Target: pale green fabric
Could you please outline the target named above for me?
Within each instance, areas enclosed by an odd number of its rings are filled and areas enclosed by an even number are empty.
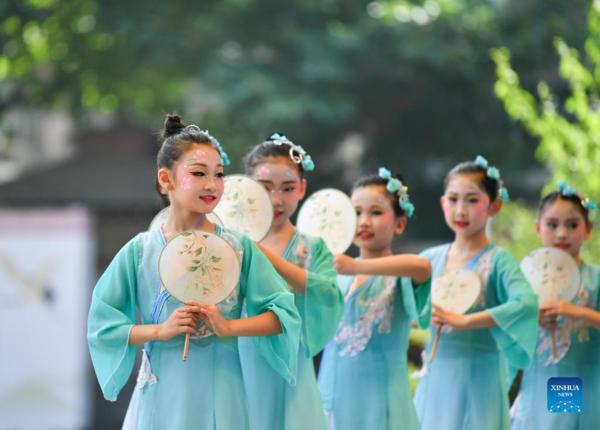
[[[587,324],[582,320],[574,320],[559,316],[557,320],[556,341],[557,355],[553,358],[551,335],[545,328],[538,328],[538,340],[536,354],[530,366],[524,370],[519,394],[511,411],[513,416],[512,430],[554,429],[567,430],[597,430],[600,425],[600,332]],[[548,411],[547,396],[548,379],[556,377],[579,377],[582,381],[582,410],[578,413],[552,413]],[[573,301],[576,305],[596,310],[600,310],[600,267],[584,263],[580,268],[582,284],[577,296]]]
[[[330,429],[345,430],[418,430],[419,424],[412,400],[408,374],[408,352],[411,321],[415,321],[422,329],[429,325],[431,308],[429,304],[431,281],[418,286],[413,284],[410,278],[372,276],[347,298],[342,318],[335,335],[326,347],[321,364],[318,384]],[[341,290],[346,296],[355,277],[339,275],[338,279]]]
[[[415,404],[423,430],[496,430],[510,428],[508,392],[515,368],[527,367],[534,353],[538,320],[537,297],[522,273],[516,259],[508,252],[490,244],[471,260],[465,267],[476,272],[482,280],[482,291],[477,301],[466,313],[473,313],[487,309],[498,327],[459,331],[443,327],[433,363],[428,362],[433,341],[437,333],[437,328],[431,327],[431,338],[426,347],[425,363],[415,396]],[[442,273],[446,264],[449,244],[425,251],[422,255],[430,261],[433,269],[434,279]]]
[[[297,265],[307,271],[307,280],[305,294],[295,291],[296,303],[302,319],[302,332],[298,371],[297,385],[292,387],[273,370],[248,339],[240,338],[239,343],[244,378],[248,394],[253,429],[310,430],[328,429],[326,423],[317,386],[312,356],[319,352],[334,334],[343,310],[343,298],[337,284],[336,273],[333,267],[333,257],[323,240],[296,232],[284,250],[282,257],[291,263]]]
[[[141,372],[126,422],[127,428],[148,429],[249,429],[248,410],[236,338],[222,338],[214,335],[208,327],[201,322],[191,339],[187,362],[181,361],[185,335],[180,335],[168,341],[157,341],[144,347],[149,356],[150,367],[147,372]],[[158,258],[164,245],[161,229],[140,234],[123,247],[98,282],[94,291],[88,322],[88,341],[95,370],[105,397],[113,401],[130,376],[137,347],[128,345],[128,338],[138,310],[143,324],[152,323],[153,308],[159,296]],[[228,229],[217,228],[217,232],[231,244],[241,256],[242,266],[240,282],[230,297],[219,305],[222,315],[227,319],[240,319],[244,298],[247,302],[248,314],[252,316],[271,310],[279,317],[283,334],[253,338],[254,345],[269,364],[289,383],[295,383],[301,320],[294,304],[294,299],[283,279],[279,276],[265,256],[247,236]],[[158,323],[164,322],[182,303],[167,295],[158,317]]]

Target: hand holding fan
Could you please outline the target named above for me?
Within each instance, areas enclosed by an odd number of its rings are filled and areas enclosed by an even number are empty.
[[[260,242],[267,235],[273,222],[274,212],[272,201],[269,193],[261,183],[245,175],[236,174],[226,176],[224,180],[224,193],[214,212],[223,222],[226,227],[246,233],[253,241]]]
[[[226,299],[236,287],[239,281],[241,269],[241,263],[234,249],[227,241],[216,234],[201,230],[189,230],[181,233],[172,238],[164,247],[159,258],[159,276],[164,287],[173,297],[183,303],[190,301],[201,301],[216,304]],[[182,361],[186,361],[189,344],[190,334],[187,333]]]
[[[433,303],[447,310],[461,315],[467,312],[477,300],[481,291],[481,280],[479,276],[476,272],[466,269],[456,269],[448,272],[434,279],[431,292],[432,303]],[[441,333],[443,327],[439,326],[431,353],[429,361],[433,361]]]
[[[348,196],[344,193],[336,189],[328,188],[316,192],[310,196],[300,209],[297,221],[298,231],[314,236],[322,238],[325,242],[330,250],[334,254],[342,254],[350,247],[356,234],[357,222],[356,212]]]
[[[570,302],[575,298],[579,290],[581,283],[581,278],[579,268],[576,261],[570,254],[555,247],[542,247],[532,251],[522,259],[520,266],[526,278],[538,296],[539,303],[540,305],[557,300],[563,300]],[[556,357],[556,346],[555,331],[551,330],[553,356]]]

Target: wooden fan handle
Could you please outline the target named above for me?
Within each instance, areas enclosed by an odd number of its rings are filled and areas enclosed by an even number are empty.
[[[187,357],[189,348],[190,334],[191,333],[187,333],[186,336],[185,344],[183,354],[183,358],[182,358],[184,362],[187,361]]]
[[[440,337],[442,330],[443,325],[440,325],[437,332],[432,349],[429,360],[430,364],[433,361],[437,347]]]
[[[556,352],[556,340],[555,329],[552,329],[551,334],[552,348],[553,358],[556,358],[557,353]]]

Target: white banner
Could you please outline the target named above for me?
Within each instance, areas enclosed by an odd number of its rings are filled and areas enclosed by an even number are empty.
[[[87,314],[94,277],[94,234],[92,218],[88,211],[80,207],[66,209],[0,210],[0,429],[81,429],[90,424],[91,396],[87,381],[89,361],[86,337]]]

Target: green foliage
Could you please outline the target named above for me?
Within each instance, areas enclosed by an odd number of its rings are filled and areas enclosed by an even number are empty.
[[[57,106],[71,111],[85,127],[88,112],[100,112],[118,117],[125,124],[135,123],[154,131],[160,126],[162,113],[178,110],[186,120],[208,129],[224,143],[233,164],[230,171],[244,171],[241,160],[246,151],[274,130],[284,132],[308,151],[318,166],[310,175],[310,188],[325,185],[348,189],[351,182],[363,173],[375,171],[384,159],[388,168],[402,173],[411,189],[417,211],[407,232],[407,238],[438,239],[449,233],[440,216],[437,203],[445,171],[458,162],[481,153],[500,167],[507,181],[534,163],[531,138],[512,124],[490,90],[494,82],[494,65],[489,56],[489,47],[504,45],[512,51],[515,62],[524,68],[547,68],[554,59],[551,44],[554,33],[582,45],[585,35],[580,20],[587,0],[531,0],[523,3],[473,0],[432,0],[326,1],[232,0],[192,2],[141,0],[7,0],[0,5],[0,112],[25,106]],[[340,151],[340,144],[354,137],[365,144],[356,153]],[[339,160],[345,152],[351,160],[346,165]]]
[[[493,228],[492,239],[494,243],[506,249],[509,249],[517,259],[521,260],[527,253],[541,245],[535,229],[535,222],[537,218],[537,214],[535,210],[528,207],[521,201],[515,202],[508,202],[504,204],[502,209],[496,218],[493,222]]]
[[[569,85],[570,94],[561,102],[543,80],[537,86],[537,96],[523,88],[520,77],[510,64],[510,51],[505,48],[493,49],[491,54],[496,66],[497,80],[495,86],[496,95],[503,101],[507,113],[512,119],[520,122],[531,135],[539,139],[536,158],[547,166],[551,174],[551,179],[543,190],[544,195],[556,188],[556,181],[566,180],[584,193],[597,201],[600,196],[600,175],[597,170],[600,165],[600,63],[600,2],[596,1],[590,9],[588,17],[589,35],[585,44],[586,62],[582,61],[577,50],[568,46],[561,37],[554,38],[554,46],[560,59],[559,74]],[[533,226],[538,214],[521,203],[512,203],[503,208],[494,226],[496,243],[511,249],[519,259],[529,250],[540,245]],[[600,262],[600,241],[593,235],[583,248],[582,257],[596,263]]]

